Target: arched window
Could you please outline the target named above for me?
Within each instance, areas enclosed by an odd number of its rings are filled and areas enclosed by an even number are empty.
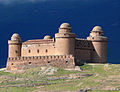
[[[18,53],[17,49],[16,51],[15,49],[15,53]]]
[[[50,61],[47,62],[50,63]]]
[[[40,52],[38,48],[37,53],[39,53]]]
[[[48,52],[47,48],[46,50],[46,54]]]
[[[65,62],[68,63],[68,61]]]
[[[32,51],[30,50],[27,52],[30,53]]]
[[[31,64],[31,62],[28,63]]]

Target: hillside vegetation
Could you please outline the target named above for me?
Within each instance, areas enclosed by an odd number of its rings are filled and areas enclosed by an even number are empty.
[[[50,92],[63,92],[67,91],[72,92],[80,92],[81,89],[81,91],[90,92],[120,92],[119,90],[120,88],[120,65],[118,64],[86,64],[82,66],[79,67],[83,70],[82,71],[66,70],[49,66],[43,67],[39,67],[27,69],[24,73],[17,73],[15,74],[7,72],[4,70],[0,71],[0,92],[45,92],[43,91]]]

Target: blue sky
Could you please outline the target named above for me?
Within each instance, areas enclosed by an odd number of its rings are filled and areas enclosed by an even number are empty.
[[[52,36],[52,38],[57,31],[58,33],[58,28],[61,23],[65,22],[69,22],[71,25],[74,33],[76,33],[78,38],[85,38],[87,37],[94,26],[98,25],[102,26],[106,36],[109,38],[108,49],[108,61],[112,63],[120,63],[119,54],[120,48],[120,41],[119,37],[120,29],[120,11],[119,13],[120,7],[120,0],[0,0],[0,35],[1,33],[0,39],[2,39],[0,43],[0,61],[1,66],[5,66],[7,59],[8,50],[8,46],[7,42],[10,38],[13,33],[19,33],[23,41],[25,41],[31,39],[39,39],[43,38],[47,34]]]

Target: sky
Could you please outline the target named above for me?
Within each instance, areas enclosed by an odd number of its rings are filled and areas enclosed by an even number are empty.
[[[58,32],[58,29],[61,23],[66,22],[70,23],[72,27],[73,31],[73,33],[77,33],[77,38],[85,38],[90,35],[89,34],[93,27],[97,25],[102,26],[106,36],[108,37],[108,62],[111,63],[120,63],[120,58],[119,60],[120,54],[119,55],[120,47],[120,41],[119,37],[120,31],[120,11],[119,13],[120,7],[120,0],[0,0],[0,35],[1,33],[0,40],[1,38],[0,45],[0,67],[5,67],[7,59],[8,53],[8,41],[11,37],[13,33],[19,33],[23,42],[30,39],[41,39],[46,35],[50,35],[54,38],[54,34]]]

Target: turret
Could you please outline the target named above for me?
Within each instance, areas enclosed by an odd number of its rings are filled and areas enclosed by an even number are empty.
[[[11,40],[8,40],[9,48],[9,55],[7,56],[12,57],[17,57],[21,56],[21,48],[22,42],[20,37],[18,33],[17,35],[16,33],[12,35]]]
[[[92,55],[91,59],[92,57],[92,62],[97,63],[107,63],[107,37],[104,36],[104,32],[100,26],[95,26],[91,32],[89,37],[87,37],[87,39],[92,41],[93,48],[92,49],[92,54],[91,57]]]
[[[47,35],[45,37],[44,35],[44,40],[48,40],[51,39],[51,36]]]
[[[55,50],[56,48],[55,53],[57,55],[74,55],[75,47],[75,36],[76,36],[73,32],[72,34],[72,29],[70,25],[71,24],[65,23],[63,23],[59,28],[59,33],[56,33],[55,36]]]

